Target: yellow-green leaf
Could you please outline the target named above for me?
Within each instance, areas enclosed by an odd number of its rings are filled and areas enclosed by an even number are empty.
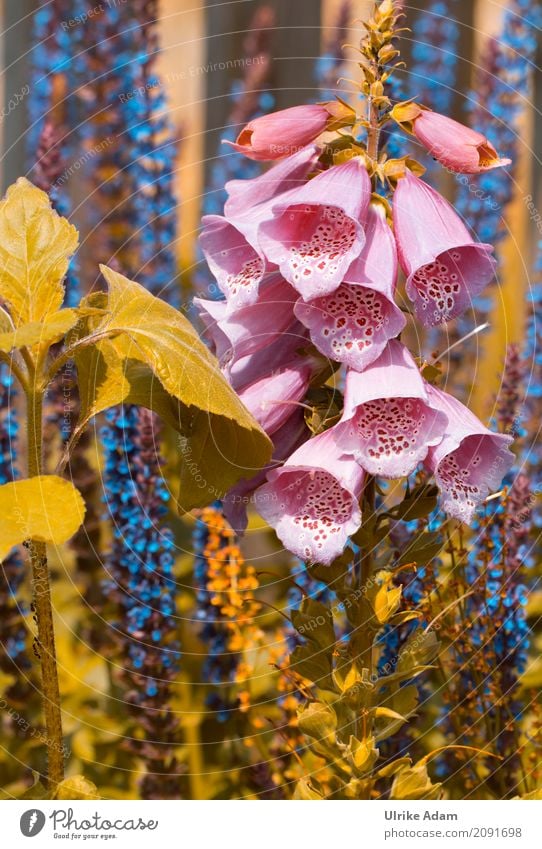
[[[85,510],[83,499],[72,483],[59,477],[52,476],[40,476],[8,483],[0,486],[0,560],[4,559],[14,546],[28,539],[36,541],[61,544],[74,535],[83,521]]]
[[[0,306],[0,333],[2,334],[11,332],[15,328],[9,314],[5,309]]]
[[[410,767],[406,767],[400,770],[395,777],[390,794],[390,799],[395,800],[406,800],[439,799],[441,784],[433,784],[428,774],[427,767],[423,760]]]
[[[65,779],[59,784],[56,790],[55,798],[59,800],[88,800],[101,798],[95,784],[81,775],[76,775]]]
[[[298,717],[298,724],[299,728],[302,733],[319,741],[327,741],[334,742],[335,734],[337,727],[337,717],[333,708],[320,702],[312,702],[299,710]]]
[[[391,577],[390,581],[386,581],[376,594],[374,601],[374,608],[377,619],[380,624],[385,624],[398,609],[401,601],[402,587],[390,587]]]
[[[150,380],[148,370],[135,386],[131,378],[132,389],[129,398],[130,402],[143,404],[161,413],[159,407],[164,406],[162,388],[170,397],[169,406],[174,405],[177,428],[181,433],[180,450],[182,462],[180,507],[185,510],[204,505],[223,494],[242,477],[251,477],[268,462],[272,451],[272,443],[245,407],[222,374],[217,360],[200,340],[195,330],[181,313],[151,294],[138,284],[102,265],[102,271],[109,285],[108,313],[95,329],[98,334],[108,333],[119,356],[127,363],[137,361],[146,365],[156,380]]]
[[[59,216],[52,208],[48,195],[24,178],[20,179],[8,189],[5,197],[0,203],[0,295],[6,303],[16,328],[32,322],[38,322],[60,309],[64,296],[63,279],[67,271],[69,260],[76,249],[78,242],[77,230],[66,219]]]
[[[125,361],[121,358],[110,340],[105,339],[93,345],[76,349],[75,360],[77,368],[79,399],[80,398],[79,426],[86,424],[91,418],[104,410],[121,403],[127,398],[130,388],[130,384],[125,374],[126,366]]]
[[[372,768],[379,755],[379,751],[375,745],[375,739],[372,735],[359,741],[355,736],[351,736],[349,743],[349,752],[352,763],[360,773]]]
[[[79,317],[76,309],[64,309],[48,315],[43,322],[30,322],[10,331],[0,333],[0,351],[9,352],[14,348],[29,347],[36,345],[42,345],[49,346],[63,338],[67,332],[77,324]]]

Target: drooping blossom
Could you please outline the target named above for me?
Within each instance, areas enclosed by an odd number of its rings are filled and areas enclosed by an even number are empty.
[[[272,217],[259,225],[258,242],[268,261],[278,265],[284,278],[289,281],[305,300],[311,300],[329,294],[339,287],[350,265],[359,255],[365,243],[365,225],[371,193],[371,185],[367,171],[361,159],[355,158],[319,174],[303,186],[276,200],[272,207]]]
[[[476,243],[454,209],[442,196],[423,181],[407,171],[406,176],[400,180],[394,197],[393,210],[394,225],[400,263],[407,277],[406,289],[408,297],[412,300],[417,318],[427,325],[435,325],[452,319],[464,312],[472,303],[473,298],[481,292],[494,276],[496,266],[491,245]]]
[[[281,467],[270,472],[266,483],[254,493],[254,503],[259,513],[275,530],[280,540],[288,550],[305,560],[329,565],[343,550],[349,537],[357,531],[362,523],[359,502],[366,474],[350,455],[345,454],[337,443],[334,429],[330,429],[304,443]]]
[[[436,410],[442,411],[449,422],[442,441],[429,452],[426,463],[427,467],[434,475],[441,492],[441,507],[450,515],[467,523],[471,521],[477,506],[482,503],[491,492],[499,487],[504,476],[514,463],[514,454],[508,449],[514,437],[490,431],[470,410],[459,401],[442,390],[428,385],[427,390],[431,406]]]
[[[331,127],[346,126],[355,122],[355,112],[338,101],[325,104],[311,104],[296,106],[256,118],[248,123],[239,134],[235,143],[224,142],[251,159],[262,161],[277,160],[296,153]]]
[[[232,180],[226,183],[225,188],[228,196],[224,208],[224,213],[227,218],[233,220],[251,213],[252,209],[283,194],[304,184],[310,172],[316,169],[320,151],[316,145],[309,145],[298,152],[274,165],[263,173],[254,178],[246,180]]]
[[[229,311],[225,302],[194,298],[194,303],[205,326],[204,334],[213,342],[214,352],[222,365],[249,355],[268,345],[283,334],[294,321],[293,308],[298,294],[277,272],[270,275],[261,288],[258,300],[233,312]]]
[[[344,413],[340,422],[336,427],[337,442],[344,451],[352,454],[368,473],[389,478],[398,478],[410,474],[426,458],[429,447],[437,445],[442,439],[447,424],[446,415],[432,408],[424,381],[410,353],[399,341],[393,339],[378,360],[362,372],[349,370],[346,380]]]
[[[398,122],[407,127],[427,149],[431,155],[445,167],[454,172],[468,174],[476,174],[510,164],[512,160],[500,158],[496,150],[486,136],[448,117],[414,103],[397,104],[391,114]]]
[[[219,288],[226,297],[228,309],[233,310],[253,303],[257,300],[259,286],[264,276],[266,264],[263,254],[255,245],[255,235],[251,238],[250,230],[241,226],[236,222],[230,221],[222,216],[210,215],[201,219],[204,227],[200,237],[200,244],[210,269],[217,282]]]
[[[228,313],[247,305],[255,303],[265,272],[271,268],[258,244],[257,233],[259,222],[270,215],[269,203],[302,185],[315,164],[318,152],[313,145],[271,168],[266,174],[249,180],[233,180],[226,185],[229,197],[225,207],[225,216],[215,215],[204,216],[202,220],[203,228],[200,238],[200,244],[210,269],[216,279],[219,288],[226,298]]]
[[[346,273],[344,282],[331,294],[308,302],[299,299],[294,308],[295,314],[309,330],[313,344],[326,356],[360,371],[377,359],[384,350],[388,341],[402,331],[406,323],[406,318],[394,300],[397,271],[397,257],[394,237],[386,221],[383,206],[371,205],[367,214],[366,236],[367,240],[361,254],[352,264]]]
[[[274,333],[273,328],[269,327],[269,344],[250,354],[226,363],[224,370],[233,388],[238,392],[266,375],[273,373],[283,368],[299,353],[304,351],[310,343],[307,331],[299,321],[295,320],[278,338]]]
[[[268,473],[280,465],[309,438],[310,432],[305,422],[303,411],[300,407],[293,409],[289,418],[271,437],[274,448],[270,463],[250,479],[241,479],[226,495],[223,500],[223,511],[232,528],[239,534],[245,533],[248,522],[247,508],[253,500],[253,494],[266,480]]]
[[[311,379],[314,373],[311,358],[298,357],[277,371],[263,376],[258,380],[238,393],[244,404],[268,435],[272,434],[281,427],[292,414],[293,406],[301,402],[308,391]]]

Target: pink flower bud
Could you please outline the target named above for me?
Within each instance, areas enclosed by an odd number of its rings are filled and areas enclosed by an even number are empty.
[[[296,153],[324,132],[330,122],[331,116],[325,105],[316,104],[297,106],[259,117],[248,123],[239,134],[235,143],[228,141],[224,142],[251,159],[263,161],[280,159]]]
[[[426,325],[435,325],[457,317],[471,306],[473,300],[493,278],[496,266],[491,245],[476,243],[454,209],[442,196],[423,181],[407,171],[406,176],[400,179],[394,197],[393,210],[394,226],[400,263],[407,277],[406,289],[408,297],[413,301],[416,317]]]
[[[475,174],[510,164],[512,160],[500,158],[496,150],[484,135],[444,115],[421,108],[420,113],[412,122],[412,130],[417,139],[426,147],[429,153],[445,167],[456,173]]]
[[[428,453],[426,467],[432,472],[441,491],[442,509],[450,515],[464,522],[470,522],[478,505],[482,503],[491,492],[499,487],[504,476],[512,466],[515,458],[509,447],[513,440],[511,436],[492,432],[479,421],[476,416],[457,399],[437,388],[427,385],[427,391],[431,406],[446,416],[448,424],[442,441]]]
[[[363,487],[365,474],[361,467],[337,445],[334,429],[330,429],[304,443],[281,467],[268,473],[268,482],[257,490],[254,496],[255,507],[260,514],[274,529],[287,550],[305,560],[329,565],[342,553],[350,536],[361,527],[361,513],[359,502]]]

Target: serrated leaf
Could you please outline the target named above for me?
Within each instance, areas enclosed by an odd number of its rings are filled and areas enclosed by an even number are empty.
[[[208,504],[211,499],[220,497],[242,477],[251,477],[267,463],[272,453],[272,444],[225,379],[215,358],[201,341],[193,328],[183,315],[133,282],[107,267],[101,266],[109,287],[108,314],[96,328],[95,333],[114,335],[113,344],[118,355],[124,360],[135,360],[145,364],[159,381],[165,391],[181,404],[182,434],[181,452],[183,456],[180,505],[185,510]]]
[[[3,560],[14,546],[28,539],[41,542],[61,544],[74,535],[82,523],[85,512],[84,502],[78,490],[68,481],[56,476],[40,476],[8,483],[0,486],[0,560]]]
[[[59,341],[77,324],[79,317],[76,309],[64,309],[48,315],[42,322],[32,322],[22,325],[14,330],[7,332],[0,333],[0,351],[8,352],[15,348],[30,347],[37,345],[49,346]]]
[[[0,205],[0,295],[8,306],[14,325],[18,327],[33,322],[38,322],[60,309],[64,296],[63,279],[68,268],[69,260],[75,251],[78,243],[78,232],[66,219],[59,216],[52,208],[48,195],[21,177],[8,190]]]

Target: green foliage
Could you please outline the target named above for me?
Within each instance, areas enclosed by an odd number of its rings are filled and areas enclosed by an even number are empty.
[[[110,269],[101,267],[109,290],[84,299],[78,309],[62,309],[64,294],[63,279],[78,241],[77,230],[53,210],[48,196],[23,178],[10,188],[0,206],[0,331],[0,359],[9,365],[26,398],[28,478],[0,486],[0,558],[5,558],[14,546],[24,542],[32,563],[34,612],[37,628],[35,647],[42,664],[42,689],[45,732],[40,741],[47,746],[48,782],[36,781],[27,798],[43,798],[42,787],[48,798],[98,798],[95,785],[80,774],[64,780],[64,751],[46,543],[59,545],[72,538],[86,515],[83,499],[73,484],[59,476],[44,474],[43,449],[44,428],[43,407],[48,387],[66,363],[75,362],[79,382],[80,415],[56,469],[61,473],[70,461],[72,451],[92,417],[117,403],[136,403],[156,411],[179,435],[178,452],[181,464],[181,509],[186,510],[218,498],[242,477],[250,477],[268,462],[272,451],[271,442],[225,380],[216,361],[184,316],[137,284]],[[86,750],[81,739],[78,748]]]
[[[61,544],[72,537],[83,522],[85,511],[83,499],[72,483],[59,477],[42,475],[5,484],[0,487],[0,559],[4,559],[14,546],[27,540],[57,544]]]

